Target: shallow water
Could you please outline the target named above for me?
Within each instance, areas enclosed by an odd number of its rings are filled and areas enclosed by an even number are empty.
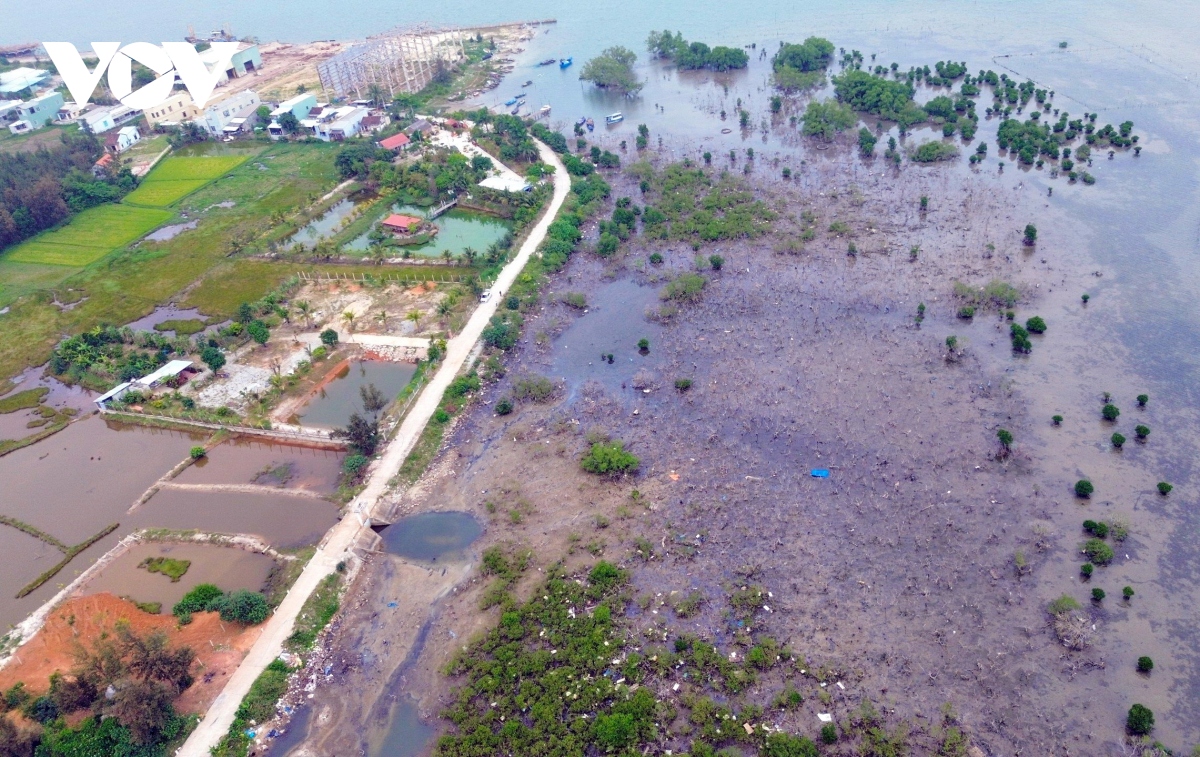
[[[130,328],[136,331],[154,331],[168,337],[174,337],[176,333],[172,330],[162,331],[155,331],[154,326],[169,320],[205,320],[205,316],[196,308],[180,308],[173,304],[156,307],[150,314],[126,324]]]
[[[224,442],[209,450],[207,456],[189,467],[173,480],[183,484],[254,484],[278,487],[283,490],[302,490],[327,493],[336,492],[342,456],[339,452],[264,442],[242,438]]]
[[[289,241],[294,244],[310,247],[322,238],[329,238],[339,229],[343,220],[352,214],[358,206],[367,201],[366,199],[357,200],[348,197],[337,202],[318,218],[312,220],[293,235]]]
[[[260,591],[275,562],[270,556],[242,549],[204,544],[147,543],[135,546],[107,566],[80,588],[86,593],[110,592],[118,596],[127,596],[138,602],[160,602],[165,614],[189,591],[200,583],[212,583],[226,591],[246,590]],[[177,583],[161,573],[151,573],[138,566],[147,558],[160,556],[192,562],[187,571]]]
[[[481,524],[470,514],[459,512],[432,512],[405,517],[382,531],[383,549],[390,554],[415,560],[433,562],[440,559],[452,561],[462,559],[465,549],[483,533]]]
[[[645,309],[659,305],[656,287],[640,285],[630,280],[620,280],[604,286],[589,298],[588,311],[576,319],[555,341],[554,355],[548,374],[553,378],[565,378],[567,383],[567,401],[573,400],[586,381],[599,381],[613,394],[619,396],[633,391],[632,384],[638,371],[653,364],[655,343],[663,332],[662,327],[644,318]],[[650,341],[650,351],[643,356],[636,344],[643,337]],[[610,365],[599,356],[610,353],[614,356]]]
[[[363,411],[360,388],[372,383],[390,400],[395,398],[411,379],[416,369],[415,364],[378,361],[355,360],[340,370],[334,379],[322,387],[313,398],[297,415],[304,426],[329,429],[345,426],[352,414]]]
[[[380,745],[370,753],[374,757],[417,757],[426,753],[437,733],[436,729],[421,720],[416,707],[412,701],[402,697],[393,708],[388,729]]]
[[[174,238],[184,231],[195,229],[199,222],[194,220],[188,222],[175,224],[164,226],[152,232],[145,237],[145,241],[160,242],[168,241]]]

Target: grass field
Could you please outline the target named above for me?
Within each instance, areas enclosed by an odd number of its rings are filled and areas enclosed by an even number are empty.
[[[120,205],[104,205],[80,212],[65,226],[39,235],[17,246],[3,256],[7,260],[19,263],[83,267],[136,240],[172,217],[171,211]]]
[[[136,189],[124,198],[123,202],[132,205],[158,207],[165,207],[173,204],[209,183],[209,179],[187,180],[153,180],[147,179]]]
[[[42,364],[64,334],[78,334],[102,323],[123,324],[141,317],[211,271],[229,265],[230,239],[254,238],[266,231],[271,213],[305,207],[339,182],[333,162],[336,145],[280,144],[255,154],[266,169],[244,164],[214,184],[200,188],[182,201],[178,207],[200,222],[198,227],[168,242],[120,251],[80,270],[11,261],[10,255],[0,255],[0,307],[11,305],[11,311],[3,317],[6,338],[0,341],[0,377],[12,376],[27,367]],[[272,285],[253,293],[251,287],[280,281],[292,272],[290,268],[246,283],[248,299],[260,298]],[[47,295],[32,290],[56,289],[59,299],[80,300],[74,308],[62,311]],[[171,215],[168,211],[125,207],[129,210]],[[53,270],[69,272],[53,281]],[[234,207],[214,207],[224,201],[233,201]]]

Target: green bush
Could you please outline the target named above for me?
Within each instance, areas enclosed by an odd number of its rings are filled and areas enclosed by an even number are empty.
[[[1140,656],[1137,661],[1137,668],[1139,672],[1148,673],[1153,670],[1154,666],[1153,660],[1148,656]]]
[[[828,723],[821,727],[821,739],[824,744],[831,745],[835,743],[838,739],[838,734],[836,726],[832,723]]]
[[[514,409],[512,401],[506,398],[502,398],[495,403],[495,411],[497,415],[509,415]]]
[[[1134,704],[1129,711],[1126,725],[1128,730],[1135,735],[1144,735],[1148,734],[1153,730],[1154,724],[1154,715],[1150,709],[1140,704]]]
[[[435,412],[433,418],[436,423],[441,424],[445,424],[450,420],[451,416],[444,408],[438,408]]]
[[[194,460],[198,460],[206,456],[206,451],[205,447],[201,445],[191,447],[190,452],[190,457]]]
[[[1000,443],[1006,450],[1010,448],[1014,440],[1012,433],[1002,428],[997,430],[997,437]]]
[[[1173,488],[1172,484],[1165,482],[1159,482],[1157,485],[1157,489],[1161,495],[1167,495]]]
[[[648,258],[650,263],[656,265],[662,264],[664,259],[662,255],[658,251],[650,254]]]
[[[1098,587],[1094,587],[1091,592],[1093,601],[1098,603],[1103,601],[1106,596],[1106,592],[1102,589]]]
[[[1083,551],[1088,557],[1092,563],[1099,565],[1105,565],[1111,562],[1115,556],[1111,547],[1099,538],[1090,538],[1084,544]]]
[[[1088,303],[1090,299],[1090,295],[1087,293],[1085,293],[1081,295],[1081,299],[1084,304]]]
[[[1143,425],[1137,425],[1135,428],[1135,432],[1138,439],[1143,440],[1147,438],[1150,432],[1150,427]]]
[[[322,343],[328,348],[332,348],[337,345],[339,338],[338,332],[331,328],[327,328],[320,333],[319,337]]]
[[[342,465],[343,471],[351,476],[357,476],[369,463],[369,459],[361,454],[350,454],[344,460]]]
[[[1149,397],[1147,394],[1139,394],[1136,399],[1139,407],[1144,407],[1148,403]]]
[[[1083,498],[1089,498],[1094,492],[1094,485],[1088,480],[1084,479],[1076,482],[1074,489],[1076,496]]]
[[[962,319],[972,319],[975,313],[975,308],[972,306],[962,306],[957,313],[958,317]]]
[[[1116,421],[1120,414],[1119,410],[1113,403],[1106,403],[1102,409],[1102,417],[1106,420],[1112,422]]]
[[[619,441],[599,442],[593,444],[581,460],[581,466],[585,471],[599,475],[614,475],[621,474],[635,470],[640,464],[639,458],[625,450],[624,443]]]
[[[1029,332],[1039,334],[1044,333],[1047,328],[1045,321],[1039,316],[1030,317],[1026,322],[1025,327]]]
[[[1125,443],[1126,439],[1122,434],[1118,433],[1114,433],[1111,437],[1111,442],[1113,446],[1119,449],[1122,448],[1124,443]]]
[[[1109,532],[1109,527],[1106,523],[1089,520],[1083,521],[1083,529],[1088,533],[1098,538],[1106,538]]]
[[[1056,415],[1052,416],[1052,421],[1055,426],[1061,425],[1064,419],[1062,415]]]
[[[637,345],[640,352],[645,353],[649,351],[650,344],[648,338],[642,338],[638,341]]]
[[[818,749],[815,743],[803,736],[793,736],[787,733],[773,732],[767,736],[764,747],[760,753],[764,757],[818,757]]]
[[[219,612],[222,620],[228,622],[235,622],[247,625],[256,625],[265,621],[270,612],[270,607],[263,593],[239,590],[215,599],[209,603],[208,609]]]
[[[191,590],[171,609],[174,615],[180,617],[194,613],[209,610],[209,604],[223,596],[223,591],[213,584],[201,583]]]
[[[1125,586],[1122,591],[1124,599],[1128,601],[1134,596],[1135,592],[1131,586]]]
[[[683,378],[679,378],[674,381],[674,385],[676,389],[682,392],[690,389],[693,383],[691,379]]]
[[[1080,571],[1081,575],[1085,578],[1090,578],[1093,574],[1094,570],[1094,566],[1090,563],[1085,563],[1081,565]]]

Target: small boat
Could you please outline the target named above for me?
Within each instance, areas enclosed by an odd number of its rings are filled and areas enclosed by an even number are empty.
[[[526,97],[526,93],[522,91],[523,92],[519,92],[516,96],[513,97],[518,100],[523,99]]]
[[[537,64],[539,66],[546,66],[554,64],[557,60],[553,58],[549,58],[542,61]]]
[[[551,107],[548,103],[540,108],[539,112],[542,117],[547,117],[551,113]]]
[[[576,125],[581,126],[583,126],[588,121],[587,117],[580,117],[576,123]]]
[[[589,118],[586,121],[586,126],[589,132],[590,131],[594,130],[594,123],[593,119]]]
[[[623,121],[624,115],[620,112],[616,112],[605,117],[605,122],[609,124],[614,124]]]
[[[519,104],[517,107],[513,108],[510,112],[511,115],[515,116],[519,114],[521,107]]]
[[[569,57],[560,59],[559,64],[561,69],[565,69],[572,65],[573,61],[573,57]]]
[[[532,80],[528,80],[521,86],[526,87],[528,87],[532,85]]]
[[[518,102],[518,98],[512,98],[504,103],[505,106],[511,106]]]

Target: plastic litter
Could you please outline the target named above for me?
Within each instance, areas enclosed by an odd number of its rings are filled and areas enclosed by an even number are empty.
[[[392,608],[394,608],[398,606],[398,602],[393,601],[388,603],[387,602],[387,607]]]
[[[818,716],[819,721],[825,723],[829,723],[833,721],[832,715],[827,713],[819,713]]]
[[[811,469],[811,477],[818,478],[830,478],[830,471],[827,469]]]

